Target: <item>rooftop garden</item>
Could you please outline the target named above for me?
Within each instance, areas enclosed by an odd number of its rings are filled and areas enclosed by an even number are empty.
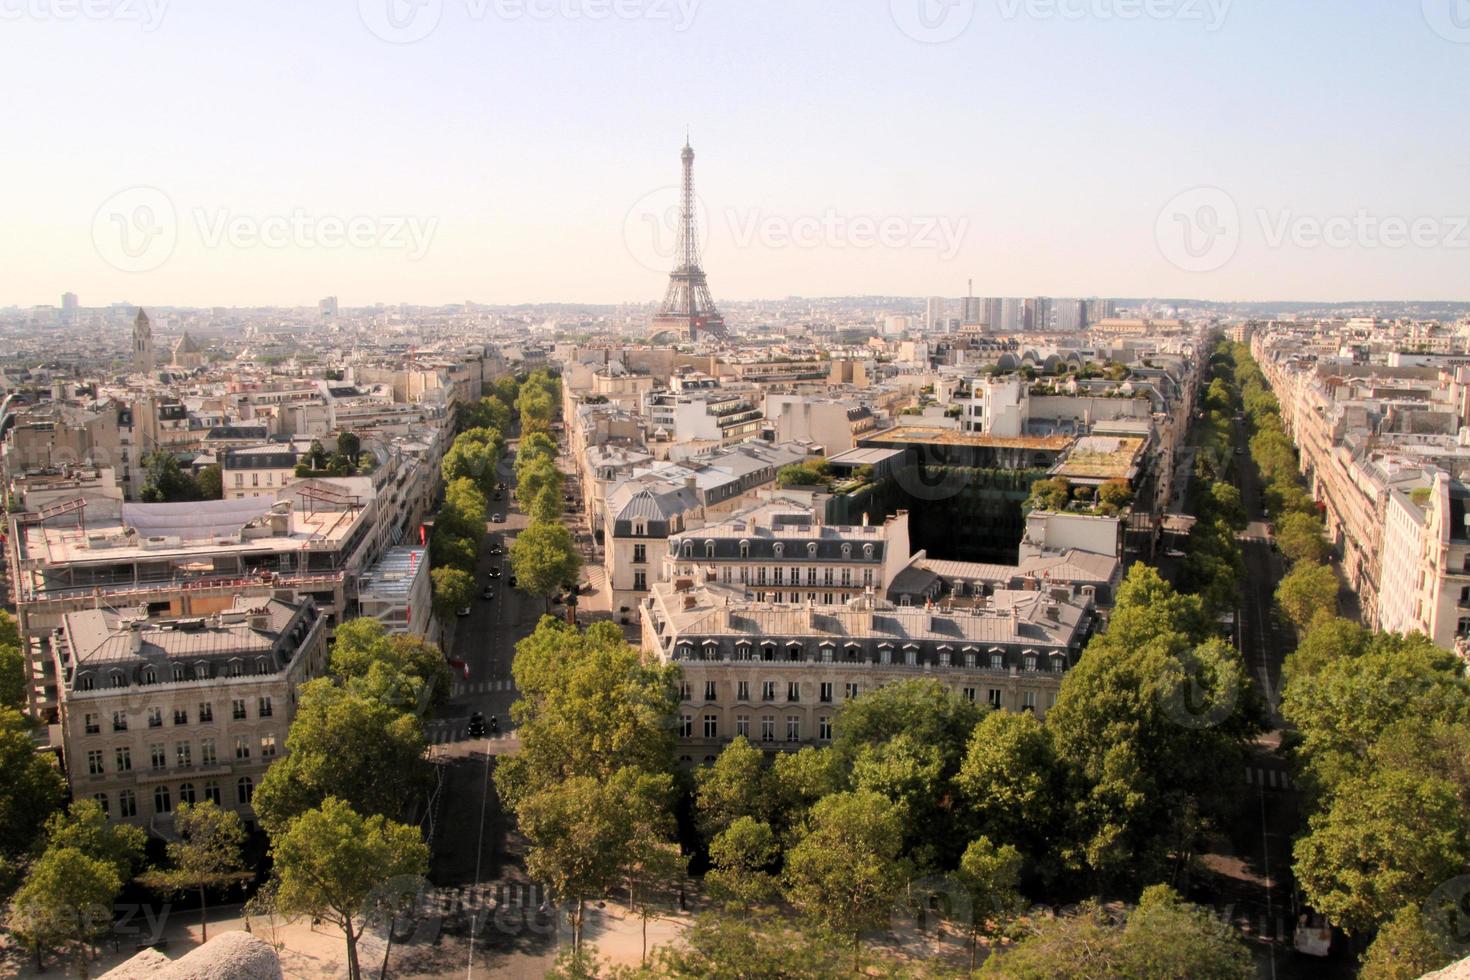
[[[1125,479],[1109,480],[1097,487],[1082,485],[1074,486],[1063,476],[1036,481],[1032,487],[1030,496],[1023,507],[1025,511],[1039,510],[1080,514],[1091,516],[1115,517],[1124,513],[1133,502],[1134,494]]]

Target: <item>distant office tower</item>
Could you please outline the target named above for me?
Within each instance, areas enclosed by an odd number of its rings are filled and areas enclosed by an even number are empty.
[[[889,336],[902,335],[910,329],[911,322],[909,316],[895,315],[890,315],[885,317],[883,324],[883,334]]]
[[[1034,331],[1047,331],[1052,329],[1052,301],[1045,297],[1037,297],[1026,300],[1028,324],[1027,328]]]
[[[1087,305],[1083,300],[1066,299],[1054,300],[1053,306],[1054,314],[1054,329],[1060,332],[1077,332],[1085,329],[1087,325]]]
[[[134,370],[143,373],[151,373],[156,365],[153,340],[150,320],[144,311],[140,308],[135,319],[133,334],[133,362]]]
[[[67,323],[73,323],[77,320],[78,304],[78,297],[76,293],[68,292],[62,296],[62,307],[63,321]]]
[[[930,297],[927,301],[926,305],[925,326],[926,330],[943,330],[946,325],[945,309],[946,303],[944,299],[939,297]]]
[[[338,299],[334,295],[320,300],[319,305],[319,312],[322,317],[336,317],[338,313]]]
[[[1026,301],[1022,299],[1012,298],[1005,298],[1000,301],[1001,307],[999,323],[993,327],[1000,332],[1022,332],[1028,329]]]
[[[1094,298],[1086,301],[1086,322],[1088,326],[1094,325],[1105,319],[1110,319],[1116,317],[1116,305],[1114,300]]]
[[[968,296],[964,298],[961,314],[961,320],[964,325],[980,325],[983,321],[983,299],[976,297]]]
[[[680,225],[675,254],[676,265],[671,274],[667,293],[652,323],[653,334],[670,329],[692,340],[699,340],[704,333],[723,339],[727,334],[724,320],[714,304],[701,263],[695,222],[694,191],[692,168],[695,155],[687,141],[681,153],[683,173]]]

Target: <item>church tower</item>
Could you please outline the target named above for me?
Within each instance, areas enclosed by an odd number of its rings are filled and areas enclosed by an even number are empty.
[[[133,335],[133,365],[135,372],[150,374],[156,367],[154,347],[150,321],[145,312],[140,307],[135,320]]]

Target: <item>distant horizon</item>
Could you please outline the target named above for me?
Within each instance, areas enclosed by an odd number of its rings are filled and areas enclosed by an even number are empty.
[[[193,307],[309,304],[326,294],[369,305],[386,292],[408,297],[487,297],[497,303],[656,303],[671,269],[671,219],[687,125],[694,150],[705,267],[714,296],[960,295],[973,276],[977,295],[1195,295],[1216,303],[1256,294],[1316,303],[1321,296],[1469,296],[1470,216],[1461,163],[1470,153],[1470,91],[1462,84],[1470,40],[1443,0],[1391,5],[1168,0],[1146,4],[894,0],[856,5],[637,0],[617,4],[340,2],[192,5],[148,3],[27,4],[5,20],[12,55],[0,63],[0,80],[28,96],[11,102],[16,151],[0,159],[6,303],[53,305],[63,292]]]

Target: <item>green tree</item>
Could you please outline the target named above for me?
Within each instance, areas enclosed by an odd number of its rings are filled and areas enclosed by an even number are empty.
[[[222,469],[218,464],[212,464],[202,468],[195,479],[200,500],[220,500],[223,496]]]
[[[844,940],[852,949],[854,970],[858,969],[861,933],[885,921],[904,879],[905,867],[899,856],[904,828],[905,810],[875,792],[836,793],[819,801],[811,812],[811,828],[787,854],[784,875],[787,899],[809,920]]]
[[[148,454],[143,461],[146,469],[145,485],[138,498],[144,502],[153,503],[187,502],[201,499],[199,488],[193,476],[182,469],[178,457],[170,452],[159,451]]]
[[[425,742],[419,719],[357,692],[336,686],[329,678],[318,678],[299,687],[297,713],[286,738],[287,756],[271,765],[254,793],[253,806],[265,830],[278,834],[292,819],[332,798],[341,799],[360,813],[394,817],[402,813],[411,798],[426,784]]]
[[[1366,776],[1347,780],[1333,796],[1328,807],[1309,817],[1307,834],[1294,843],[1294,872],[1310,904],[1338,924],[1355,932],[1370,931],[1406,904],[1421,902],[1432,887],[1461,873],[1470,854],[1464,810],[1452,784],[1431,775],[1378,769]]]
[[[1247,980],[1255,974],[1250,952],[1228,924],[1220,921],[1208,910],[1183,901],[1168,886],[1149,887],[1122,926],[1095,905],[1086,905],[1078,915],[1040,917],[1031,922],[1024,938],[1006,952],[988,958],[980,975],[1036,980],[1077,977],[1144,978],[1151,980]]]
[[[537,523],[519,533],[509,551],[510,562],[521,589],[546,600],[549,609],[549,598],[566,585],[575,583],[580,575],[581,558],[570,532],[564,525]]]
[[[957,772],[970,736],[986,710],[966,699],[956,690],[935,679],[914,679],[887,684],[843,704],[835,719],[835,749],[848,760],[855,758],[861,746],[879,746],[901,735],[909,735],[919,744],[934,746],[940,753],[945,779]]]
[[[957,876],[967,892],[970,905],[970,971],[975,969],[978,942],[981,934],[989,934],[1019,912],[1024,901],[1018,889],[1023,857],[1016,848],[1008,844],[997,847],[989,838],[981,836],[967,846],[960,860]]]
[[[456,615],[459,610],[468,606],[473,602],[476,592],[475,580],[470,574],[458,568],[436,568],[431,571],[433,591],[432,601],[435,614],[442,620],[447,621]]]
[[[711,763],[694,771],[696,817],[701,832],[707,840],[712,840],[742,817],[763,820],[770,816],[772,805],[769,783],[763,753],[743,736],[736,736]]]
[[[649,811],[667,808],[673,793],[672,778],[667,774],[653,775],[629,768],[616,771],[606,782],[589,776],[578,776],[540,788],[519,800],[515,809],[519,826],[530,844],[526,859],[527,872],[536,880],[545,883],[556,900],[572,902],[570,917],[574,946],[581,946],[585,901],[605,894],[624,877],[633,860],[640,841],[636,826],[641,822],[654,823]]]
[[[28,852],[48,817],[63,802],[66,786],[51,755],[37,752],[33,741],[30,721],[16,710],[0,708],[0,785],[5,789],[0,794],[0,862],[13,863]]]
[[[903,733],[880,745],[862,745],[853,761],[850,779],[853,790],[875,792],[903,808],[906,818],[904,840],[907,852],[916,865],[927,870],[937,864],[947,863],[949,844],[949,781],[945,778],[943,757],[939,747]]]
[[[543,457],[532,457],[531,462],[523,467],[518,468],[516,476],[517,481],[516,492],[518,499],[522,501],[533,501],[542,493],[549,490],[559,496],[562,492],[563,476],[551,460]]]
[[[452,680],[445,657],[437,646],[417,638],[403,635],[391,636],[377,618],[364,616],[350,620],[337,628],[329,664],[331,673],[344,684],[369,681],[377,668],[399,675],[403,682],[392,686],[406,691],[419,692],[408,699],[390,701],[395,707],[420,712],[432,705],[442,704],[449,696]]]
[[[441,461],[441,474],[447,483],[462,479],[471,481],[486,493],[491,492],[497,480],[497,468],[499,457],[492,446],[485,443],[460,438],[451,445]]]
[[[1409,904],[1398,910],[1379,930],[1362,958],[1358,976],[1363,980],[1414,980],[1449,965],[1456,958],[1447,950],[1446,937],[1438,934],[1418,904]],[[1452,914],[1459,915],[1461,910],[1456,909]]]
[[[445,567],[454,568],[469,574],[474,572],[478,565],[480,538],[465,537],[457,534],[448,527],[438,526],[434,530],[430,543],[430,552],[432,564],[436,567]]]
[[[92,857],[73,847],[50,847],[30,868],[25,881],[12,899],[8,919],[9,929],[35,951],[38,967],[44,967],[43,955],[53,950],[66,958],[75,959],[81,976],[87,976],[87,962],[97,939],[112,927],[114,902],[124,883],[114,865],[105,860]]]
[[[142,828],[110,821],[98,802],[90,799],[73,801],[64,812],[53,813],[46,821],[45,832],[47,849],[73,848],[94,859],[107,862],[115,870],[120,881],[130,880],[134,870],[143,860],[146,836]]]
[[[181,803],[175,812],[174,827],[180,839],[167,844],[167,852],[171,867],[147,873],[140,878],[147,887],[175,893],[195,892],[199,898],[202,941],[207,942],[207,897],[209,889],[248,881],[254,874],[245,867],[243,855],[245,833],[239,815],[234,811],[221,809],[211,800],[199,804]]]
[[[775,759],[770,772],[770,778],[777,828],[789,835],[798,835],[805,830],[810,811],[819,801],[846,788],[846,771],[841,759],[832,747],[818,748],[808,746],[794,753],[780,753]]]
[[[1097,495],[1098,503],[1108,509],[1112,513],[1116,513],[1131,505],[1134,498],[1134,493],[1128,482],[1122,479],[1107,480],[1098,488]]]
[[[24,654],[19,646],[0,643],[0,709],[10,709],[22,712],[27,706],[27,696],[26,691],[29,674],[29,668]]]
[[[1056,825],[1058,805],[1063,802],[1065,790],[1048,729],[1030,712],[994,712],[987,715],[975,729],[955,783],[982,834],[1003,844],[1019,844],[1032,854],[1042,852]]]
[[[801,930],[780,915],[743,912],[737,916],[709,913],[699,916],[672,945],[656,950],[654,976],[671,980],[709,980],[713,978],[734,978],[738,980],[840,980],[851,976],[851,968],[841,950],[819,934]]]
[[[1093,638],[1077,666],[1068,672],[1045,723],[1070,786],[1069,831],[1057,840],[1059,856],[1074,868],[1087,869],[1111,882],[1159,880],[1188,863],[1203,833],[1232,813],[1238,796],[1231,790],[1243,761],[1242,745],[1259,730],[1260,712],[1238,652],[1220,641],[1199,642],[1193,630],[1202,626],[1198,599],[1176,594],[1151,566],[1135,565],[1120,591],[1108,631]]]
[[[747,815],[737,818],[711,840],[709,849],[712,868],[706,875],[705,881],[712,894],[723,901],[736,906],[751,907],[769,904],[780,895],[779,882],[771,870],[780,858],[780,848],[774,831],[769,824]]]
[[[350,460],[357,460],[362,452],[361,440],[355,433],[345,430],[338,433],[337,440],[337,452]]]
[[[1275,538],[1281,553],[1293,562],[1321,563],[1329,556],[1321,520],[1312,515],[1300,513],[1290,513],[1281,517],[1276,524]]]
[[[528,512],[533,522],[554,524],[559,522],[563,511],[561,494],[555,486],[543,486],[530,502]]]
[[[310,915],[342,928],[346,942],[349,980],[360,980],[362,974],[357,954],[360,915],[375,891],[394,878],[423,875],[427,870],[428,850],[418,829],[390,821],[381,816],[360,816],[347,802],[328,796],[319,808],[308,810],[289,822],[273,839],[272,853],[278,882],[277,907],[283,914]]]
[[[676,667],[646,664],[638,651],[627,644],[617,626],[603,621],[582,632],[545,616],[534,632],[518,643],[512,669],[520,696],[511,709],[522,747],[517,755],[500,759],[494,778],[502,799],[514,810],[524,796],[577,775],[606,781],[621,768],[632,767],[655,775],[674,772],[674,741],[671,723],[677,706]]]
[[[1230,529],[1237,532],[1245,530],[1248,520],[1239,491],[1233,484],[1217,480],[1210,485],[1208,507],[1212,514],[1225,522]]]

